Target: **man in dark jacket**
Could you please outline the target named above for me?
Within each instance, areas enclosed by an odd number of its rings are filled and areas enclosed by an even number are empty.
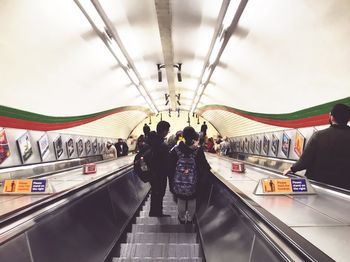
[[[143,127],[143,131],[146,138],[147,137],[150,131],[150,128],[147,124],[146,122]]]
[[[128,155],[128,151],[129,149],[127,144],[120,138],[119,137],[117,144],[116,142],[115,147],[117,151],[117,156],[119,156],[117,157],[124,156]]]
[[[350,179],[349,175],[350,169],[350,128],[347,124],[350,118],[350,109],[347,105],[341,104],[336,104],[331,111],[329,118],[331,126],[324,130],[319,131],[313,134],[309,141],[305,150],[298,161],[287,170],[283,171],[285,175],[289,172],[295,172],[306,169],[305,175],[309,178],[321,182],[350,190]]]
[[[171,191],[174,193],[178,200],[178,215],[180,223],[184,223],[187,222],[191,223],[195,212],[196,206],[196,199],[198,188],[199,181],[202,175],[210,170],[210,166],[205,157],[204,152],[202,147],[198,147],[195,143],[198,139],[198,135],[193,128],[188,126],[184,128],[183,132],[184,142],[182,141],[170,151],[170,183]],[[180,157],[186,157],[188,158],[192,156],[194,159],[196,171],[195,174],[197,176],[194,181],[195,183],[194,192],[190,194],[185,195],[178,192],[176,188],[177,165],[181,165],[178,161]],[[188,176],[193,172],[186,172],[185,170],[184,174]]]
[[[164,143],[164,139],[169,132],[170,124],[165,121],[160,121],[157,125],[157,132],[151,131],[148,135],[147,142],[152,149],[153,154],[150,166],[151,171],[152,175],[151,186],[151,202],[149,216],[154,217],[161,217],[170,216],[163,214],[163,198],[165,194],[167,179],[169,172],[169,151],[168,146]]]

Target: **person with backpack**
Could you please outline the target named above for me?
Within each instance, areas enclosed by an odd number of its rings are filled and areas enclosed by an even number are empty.
[[[160,121],[157,125],[156,132],[152,131],[149,133],[146,141],[150,148],[150,153],[149,166],[151,174],[150,185],[151,183],[151,200],[149,216],[152,217],[165,217],[170,216],[163,213],[163,198],[165,194],[166,186],[167,182],[167,178],[169,174],[169,150],[167,146],[164,141],[165,137],[168,135],[170,127],[169,123],[165,121]]]
[[[195,144],[195,141],[198,140],[198,135],[192,127],[189,126],[184,128],[183,132],[183,136],[185,140],[181,142],[171,150],[170,155],[170,182],[171,192],[177,197],[178,209],[178,218],[181,223],[192,223],[193,217],[195,213],[196,205],[196,197],[199,181],[204,172],[208,172],[211,168],[205,157],[203,149]]]

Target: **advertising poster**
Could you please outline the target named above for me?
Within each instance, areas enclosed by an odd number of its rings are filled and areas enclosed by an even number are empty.
[[[278,152],[279,144],[279,140],[273,133],[272,137],[271,146],[271,150],[273,154],[273,155],[277,156]]]
[[[91,149],[91,141],[89,140],[88,139],[85,143],[85,147],[86,155],[88,155],[90,153]]]
[[[249,153],[249,143],[248,138],[245,138],[244,143],[244,152]]]
[[[282,145],[281,150],[286,157],[288,158],[289,156],[290,145],[290,141],[291,141],[289,137],[286,133],[283,133],[282,140]]]
[[[63,154],[63,146],[62,137],[60,136],[53,142],[56,156],[57,161],[59,158],[60,160],[60,158]]]
[[[261,147],[262,141],[258,138],[260,137],[256,137],[255,143],[255,147],[257,154],[261,154]]]
[[[104,154],[105,152],[106,144],[107,143],[103,142],[101,143],[100,144],[100,154]]]
[[[17,144],[20,156],[22,163],[25,163],[33,154],[33,149],[30,141],[30,137],[28,131],[26,131],[21,137],[17,139]]]
[[[0,132],[0,164],[1,164],[9,157],[11,153],[10,152],[9,144],[7,139],[6,134],[4,129],[3,128]]]
[[[305,139],[300,132],[299,133],[297,130],[295,139],[294,152],[298,155],[296,156],[300,157],[303,151],[305,142]]]
[[[254,153],[255,146],[255,142],[253,138],[254,137],[251,137],[250,142],[250,149],[251,153]]]
[[[72,138],[69,138],[69,139],[66,143],[68,158],[71,158],[74,152],[74,142]]]
[[[95,139],[92,144],[92,149],[93,155],[96,155],[98,150],[98,146],[97,139]]]
[[[48,157],[50,152],[49,149],[49,141],[48,136],[46,133],[37,141],[40,154],[41,158],[42,162],[43,161]]]
[[[269,141],[267,137],[268,136],[264,136],[263,141],[263,152],[267,155],[268,155],[269,149]]]
[[[79,139],[76,144],[77,144],[77,153],[78,157],[82,155],[83,151],[83,143],[82,139]]]
[[[240,140],[240,152],[244,152],[244,140]]]

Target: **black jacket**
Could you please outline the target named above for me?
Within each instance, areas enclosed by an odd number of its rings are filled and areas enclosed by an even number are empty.
[[[313,134],[308,143],[305,150],[298,161],[290,168],[294,172],[306,169],[305,175],[309,178],[321,182],[350,190],[350,126],[344,126],[332,125],[332,126],[324,130],[319,131]]]
[[[117,155],[118,157],[123,156],[124,156],[128,155],[128,151],[129,151],[128,145],[124,142],[117,142],[115,145],[115,147],[117,151]]]
[[[148,134],[147,143],[152,149],[153,154],[152,159],[150,164],[150,168],[152,173],[153,178],[156,180],[161,180],[166,179],[169,173],[169,151],[168,146],[164,143],[164,139],[157,134],[157,133],[153,131]]]
[[[211,169],[211,168],[205,157],[203,149],[200,147],[191,147],[187,146],[184,142],[179,142],[181,143],[177,146],[180,151],[186,155],[188,155],[192,153],[196,150],[198,150],[195,158],[197,170],[198,177],[197,180],[197,186],[199,185],[201,177],[207,172]],[[174,148],[173,148],[170,153],[170,174],[169,178],[171,190],[172,190],[172,182],[175,174],[176,166],[178,160],[178,156]],[[179,198],[184,199],[192,199],[196,197],[196,194],[193,195],[189,197],[178,196]]]

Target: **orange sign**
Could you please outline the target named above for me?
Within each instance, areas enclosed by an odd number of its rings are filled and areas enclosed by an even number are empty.
[[[292,188],[291,181],[290,179],[264,179],[263,182],[263,192],[266,193],[272,192],[277,193],[288,193],[292,192]]]
[[[3,193],[18,193],[22,194],[31,193],[45,193],[46,191],[46,184],[47,184],[45,179],[36,179],[32,180],[30,179],[22,180],[18,180],[12,179],[14,180],[5,180],[4,182]]]

